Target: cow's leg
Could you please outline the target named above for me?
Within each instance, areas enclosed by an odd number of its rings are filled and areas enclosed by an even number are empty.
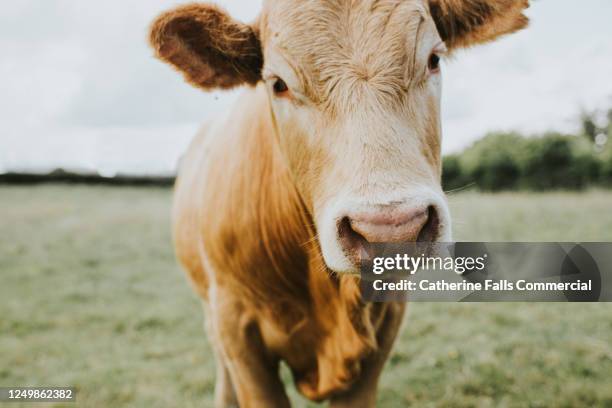
[[[405,308],[405,304],[401,303],[392,303],[388,305],[381,325],[377,332],[378,347],[377,351],[368,357],[362,364],[362,372],[357,381],[345,392],[331,399],[330,404],[330,408],[342,408],[346,407],[355,408],[370,408],[376,406],[376,397],[378,381],[384,365],[390,352],[402,322]]]
[[[220,363],[224,366],[223,374],[225,383],[218,384],[221,393],[228,394],[230,390],[234,391],[240,408],[275,407],[289,407],[290,404],[279,376],[279,360],[271,355],[263,343],[257,323],[239,300],[235,299],[233,293],[218,293],[215,297],[217,301],[213,303],[211,298],[210,333],[214,338],[220,352],[221,359]],[[222,401],[222,395],[217,398]]]
[[[215,355],[216,369],[215,389],[214,402],[216,408],[238,408],[238,402],[234,388],[226,362],[216,338],[214,334],[214,328],[211,321],[210,312],[211,311],[205,301],[203,304],[205,313],[205,329]]]

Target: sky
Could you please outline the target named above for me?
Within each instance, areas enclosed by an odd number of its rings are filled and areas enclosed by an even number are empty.
[[[174,172],[177,160],[202,122],[228,108],[240,91],[205,93],[187,85],[173,69],[154,59],[146,41],[147,26],[158,13],[180,2],[164,0],[6,0],[0,11],[0,171],[38,171],[61,167],[111,176],[118,173],[165,174]],[[532,21],[528,29],[490,44],[458,52],[449,60],[443,62],[443,153],[459,151],[489,131],[518,130],[529,134],[548,130],[575,131],[580,111],[612,107],[612,0],[535,0],[527,12]],[[250,22],[257,14],[260,6],[259,0],[219,0],[235,18]]]

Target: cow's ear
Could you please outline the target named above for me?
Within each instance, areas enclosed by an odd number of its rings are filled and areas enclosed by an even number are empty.
[[[528,18],[522,13],[529,5],[527,0],[429,0],[430,11],[441,37],[449,49],[470,46],[491,41],[500,36],[514,32],[527,26]]]
[[[205,90],[220,88],[226,89],[243,84],[255,84],[260,80],[263,61],[261,46],[256,29],[233,19],[224,11],[214,5],[202,4],[191,4],[181,6],[161,14],[151,25],[149,39],[157,57],[181,71],[188,82]]]

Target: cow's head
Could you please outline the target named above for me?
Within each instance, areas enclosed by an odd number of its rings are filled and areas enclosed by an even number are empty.
[[[279,145],[286,159],[298,189],[314,220],[325,262],[335,272],[356,272],[357,259],[372,242],[431,240],[450,240],[450,216],[441,186],[440,129],[441,57],[454,49],[489,41],[524,27],[528,21],[522,13],[528,0],[267,0],[258,21],[251,26],[234,20],[218,7],[206,4],[193,4],[179,7],[161,15],[151,27],[151,42],[158,56],[178,68],[190,83],[206,90],[263,82],[268,94]]]

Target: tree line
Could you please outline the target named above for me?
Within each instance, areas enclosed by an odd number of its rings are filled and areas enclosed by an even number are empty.
[[[586,113],[581,116],[581,131],[577,134],[564,134],[556,132],[548,132],[527,137],[517,132],[495,132],[489,133],[458,154],[447,155],[443,159],[443,186],[446,191],[474,187],[484,191],[523,190],[581,189],[593,186],[612,187],[612,145],[609,141],[612,137],[612,108],[604,114],[598,112]]]

